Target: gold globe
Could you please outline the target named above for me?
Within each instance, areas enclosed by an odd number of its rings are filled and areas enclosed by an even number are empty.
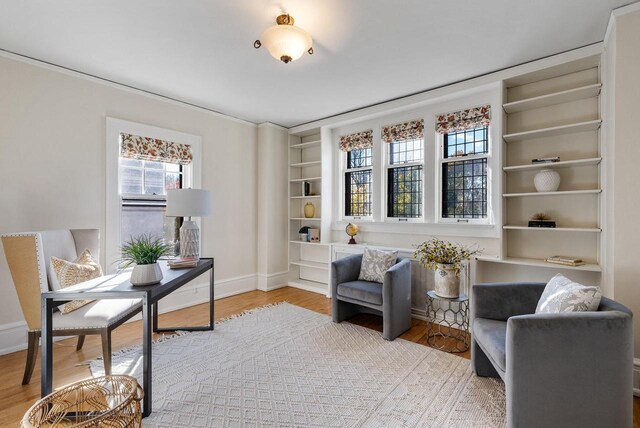
[[[359,229],[357,225],[350,223],[346,226],[345,231],[347,235],[351,237],[348,243],[351,244],[356,244],[356,242],[354,238],[358,233]]]

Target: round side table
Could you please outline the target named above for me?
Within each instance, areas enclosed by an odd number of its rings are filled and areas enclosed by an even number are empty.
[[[441,297],[435,294],[433,290],[427,292],[426,314],[428,323],[427,332],[427,343],[433,348],[447,352],[454,353],[465,352],[469,347],[469,299],[467,295],[461,294],[458,298],[452,299]]]

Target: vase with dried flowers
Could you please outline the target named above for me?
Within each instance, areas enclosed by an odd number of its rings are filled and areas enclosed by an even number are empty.
[[[458,298],[460,294],[460,273],[463,262],[469,260],[472,256],[480,254],[481,250],[475,246],[471,247],[453,243],[434,238],[419,245],[413,255],[422,266],[435,271],[435,292],[438,296],[446,298]]]

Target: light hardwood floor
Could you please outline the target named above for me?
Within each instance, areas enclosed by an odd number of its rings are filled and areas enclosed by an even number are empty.
[[[20,351],[0,357],[0,426],[19,426],[19,422],[26,411],[39,397],[40,385],[40,362],[39,358],[30,384],[26,386],[21,385],[26,355],[26,351]],[[287,287],[268,292],[255,291],[215,301],[215,319],[221,319],[263,305],[285,301],[324,314],[330,314],[330,300],[321,295]],[[76,339],[67,339],[54,344],[54,388],[91,376],[86,362],[101,355],[101,348],[99,336],[87,336],[83,349],[79,353],[75,351]],[[208,320],[208,305],[204,304],[161,315],[159,325],[187,325],[206,324]],[[113,351],[130,346],[139,344],[141,339],[141,323],[137,321],[122,326],[113,332]],[[426,345],[426,322],[414,320],[411,329],[402,335],[403,339]],[[359,315],[349,321],[368,328],[382,331],[382,320],[377,316]],[[640,399],[634,399],[634,428],[640,428]],[[471,358],[468,351],[459,355],[465,358]]]

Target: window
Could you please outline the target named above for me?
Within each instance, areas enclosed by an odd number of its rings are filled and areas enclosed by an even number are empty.
[[[124,243],[135,237],[145,234],[160,238],[174,247],[175,253],[178,249],[179,228],[182,222],[181,218],[165,217],[167,190],[182,188],[183,183],[184,165],[190,165],[192,158],[190,146],[162,140],[122,133],[120,137],[120,155],[118,159],[119,193],[121,202],[120,217],[120,243]]]
[[[166,191],[170,188],[178,185],[178,178],[180,187],[200,188],[202,183],[201,178],[201,161],[202,137],[159,127],[108,117],[106,117],[106,178],[104,251],[105,263],[104,268],[107,273],[116,273],[122,240],[143,233],[152,233],[170,241],[174,241],[165,230],[164,210]],[[174,230],[179,227],[179,223],[169,229]],[[170,222],[175,222],[175,218],[167,218]]]
[[[373,164],[373,130],[364,131],[340,137],[340,150],[344,153],[343,157],[344,185],[344,216],[352,218],[372,217],[372,186]]]
[[[182,222],[182,218],[165,217],[167,190],[181,188],[183,171],[182,166],[177,164],[121,158],[119,160],[120,191],[121,199],[121,242],[125,243],[133,236],[147,234],[162,238],[176,250],[179,236],[179,228]]]
[[[461,219],[482,219],[487,218],[487,161],[489,150],[489,126],[480,127],[450,132],[443,134],[442,179],[442,218]]]
[[[372,147],[367,148],[352,150],[346,153],[345,192],[345,210],[344,215],[348,217],[354,217],[371,216],[372,212]]]
[[[387,217],[403,219],[414,218],[421,218],[423,214],[423,169],[424,155],[423,120],[417,120],[383,128],[383,142],[387,143],[387,165],[386,169],[387,183]]]

